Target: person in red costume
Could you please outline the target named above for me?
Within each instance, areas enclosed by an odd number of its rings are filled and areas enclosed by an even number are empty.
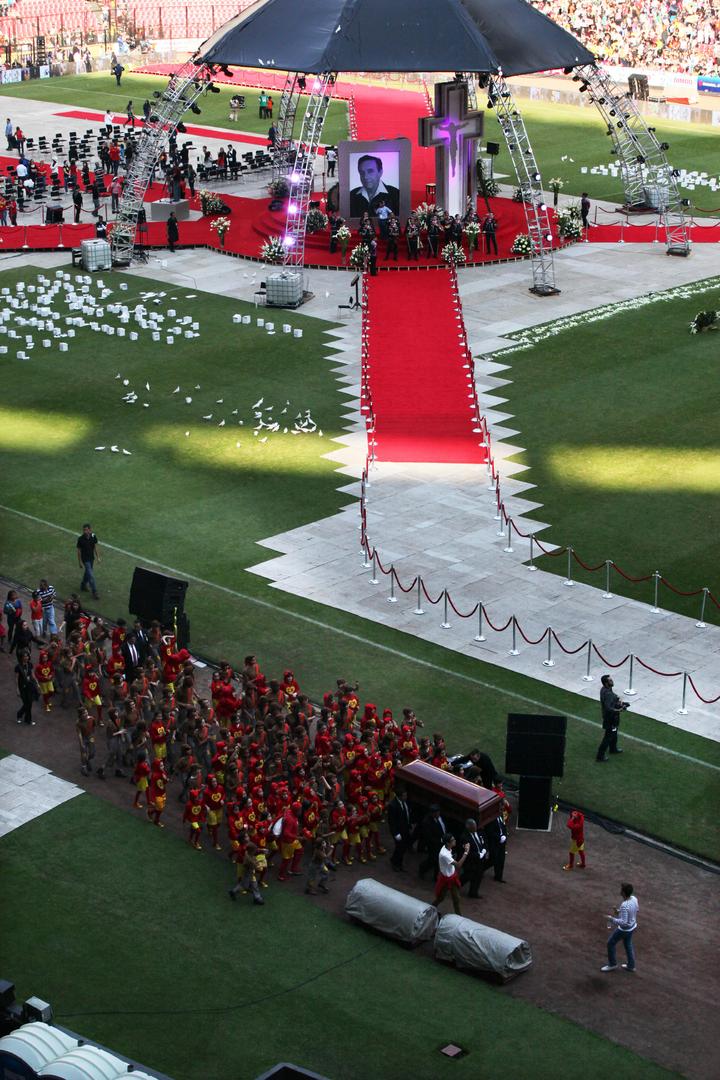
[[[46,650],[41,650],[38,659],[38,663],[35,667],[34,673],[42,695],[45,712],[51,712],[51,699],[54,693],[54,667],[50,659]]]
[[[380,823],[384,817],[384,807],[382,799],[378,796],[377,792],[371,791],[369,798],[369,830],[368,851],[374,850],[375,855],[387,853],[385,848],[381,845],[380,838]]]
[[[215,850],[221,850],[218,837],[219,827],[222,821],[225,798],[225,793],[214,774],[209,772],[203,798],[207,814],[207,827]]]
[[[206,808],[204,804],[203,794],[200,789],[192,789],[189,793],[182,820],[189,825],[189,842],[197,850],[202,850],[201,839],[202,827],[206,819]]]
[[[284,671],[283,681],[281,684],[281,688],[284,692],[288,707],[292,707],[300,692],[299,686],[292,670],[288,669]]]
[[[146,799],[146,805],[149,801],[148,787],[149,789],[150,766],[147,760],[147,754],[143,751],[135,766],[132,779],[136,789],[133,807],[135,809],[141,809],[141,799],[144,792]]]
[[[366,862],[362,849],[360,829],[362,818],[359,808],[349,803],[348,807],[347,830],[348,839],[344,847],[343,856],[343,862],[348,866],[353,864],[353,854],[362,863]]]
[[[586,868],[584,825],[585,820],[583,813],[576,809],[573,809],[570,814],[567,823],[566,823],[571,835],[571,841],[568,859],[568,863],[562,867],[564,871],[573,871],[576,854],[579,860],[579,868]]]
[[[163,717],[161,713],[156,713],[150,726],[149,734],[153,749],[153,755],[155,760],[164,761],[167,755],[167,748],[168,732]]]
[[[124,676],[125,672],[125,663],[124,659],[119,651],[113,651],[110,657],[105,664],[105,668],[107,676],[111,680],[116,675]]]
[[[167,786],[168,780],[163,760],[157,759],[153,761],[148,792],[147,816],[158,828],[165,828],[160,819],[165,808],[167,799]]]
[[[280,837],[281,864],[278,876],[278,881],[286,881],[289,874],[296,877],[300,874],[303,854],[303,844],[299,837],[300,826],[299,819],[302,808],[300,802],[293,802],[290,808],[283,813]]]
[[[82,690],[83,704],[88,711],[95,707],[97,716],[98,724],[104,727],[102,700],[100,693],[101,684],[99,675],[94,670],[90,664],[85,668],[85,673],[82,684]]]
[[[173,634],[163,636],[160,651],[160,657],[163,669],[163,680],[167,689],[174,693],[176,680],[184,663],[190,659],[190,653],[184,648],[176,652],[176,640]]]

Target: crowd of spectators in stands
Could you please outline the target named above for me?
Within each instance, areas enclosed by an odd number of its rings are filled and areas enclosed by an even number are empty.
[[[531,0],[534,6],[574,34],[593,52],[608,63],[620,66],[658,68],[715,75],[720,68],[720,6],[717,0]]]

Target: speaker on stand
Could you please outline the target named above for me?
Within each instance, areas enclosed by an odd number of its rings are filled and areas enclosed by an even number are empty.
[[[520,774],[517,828],[538,831],[549,831],[551,823],[552,777],[563,777],[566,736],[566,717],[538,714],[509,714],[507,725],[505,772]]]
[[[174,628],[179,648],[187,647],[190,640],[190,622],[184,611],[184,606],[188,583],[144,568],[136,567],[133,576],[128,604],[129,612],[147,623],[157,620],[165,627]]]

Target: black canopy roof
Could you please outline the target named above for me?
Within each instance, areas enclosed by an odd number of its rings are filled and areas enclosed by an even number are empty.
[[[239,66],[308,72],[401,71],[405,72],[442,71],[502,72],[508,76],[595,62],[593,55],[571,35],[523,0],[259,0],[214,33],[200,48],[200,57],[207,62]]]

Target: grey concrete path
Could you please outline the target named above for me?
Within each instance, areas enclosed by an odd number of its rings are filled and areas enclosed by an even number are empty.
[[[22,757],[12,754],[0,760],[0,837],[83,793],[82,789],[55,775],[48,769]]]

